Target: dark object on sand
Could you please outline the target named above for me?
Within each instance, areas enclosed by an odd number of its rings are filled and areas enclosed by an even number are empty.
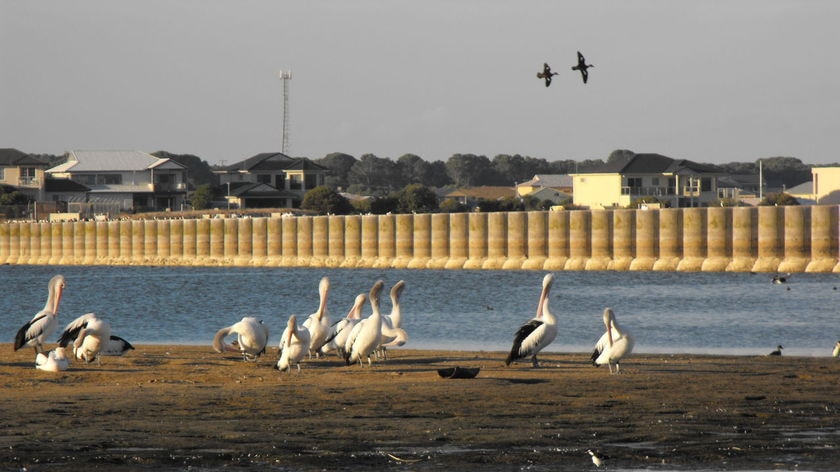
[[[479,374],[480,368],[478,367],[471,368],[465,367],[459,367],[457,366],[455,367],[438,369],[438,373],[440,377],[445,378],[465,379],[474,378]]]

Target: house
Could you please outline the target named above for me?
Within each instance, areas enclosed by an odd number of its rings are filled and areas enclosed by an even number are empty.
[[[727,174],[717,166],[700,164],[687,160],[677,160],[658,154],[650,154],[644,153],[612,160],[605,164],[587,169],[582,169],[572,174],[574,190],[573,201],[575,205],[596,209],[603,208],[628,207],[636,200],[645,197],[655,197],[667,207],[686,207],[705,206],[718,200],[717,180]]]
[[[16,190],[28,196],[32,201],[44,200],[43,189],[45,178],[45,172],[50,166],[49,162],[15,149],[3,147],[0,151],[0,185],[11,186]]]
[[[573,179],[571,175],[563,174],[537,174],[530,180],[516,185],[516,191],[518,195],[522,197],[547,188],[555,190],[565,194],[572,194],[573,190]]]
[[[515,189],[511,187],[487,186],[478,186],[480,187],[460,188],[443,195],[443,199],[454,199],[466,206],[473,207],[479,204],[482,200],[493,201],[500,200],[506,197],[514,197],[516,194]]]
[[[840,167],[815,167],[811,169],[813,186],[812,190],[813,196],[813,200],[818,204],[840,204]]]
[[[139,151],[69,151],[66,162],[45,171],[48,175],[56,179],[66,179],[89,188],[86,195],[87,203],[107,208],[107,212],[120,211],[157,211],[173,209],[181,209],[185,206],[187,197],[187,169],[176,161],[166,158],[161,158]],[[62,190],[53,193],[75,199],[83,198],[77,192],[69,191],[66,183]]]
[[[220,184],[226,193],[225,197],[230,205],[240,208],[257,208],[280,207],[291,208],[298,207],[307,191],[324,184],[325,176],[329,173],[328,169],[313,162],[306,158],[293,158],[281,153],[263,153],[214,171],[219,177]]]

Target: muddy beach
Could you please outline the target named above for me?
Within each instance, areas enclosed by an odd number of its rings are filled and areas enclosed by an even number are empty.
[[[301,372],[281,373],[273,369],[276,347],[256,363],[244,362],[237,356],[216,354],[210,346],[141,345],[123,357],[104,357],[101,365],[72,363],[70,370],[56,374],[35,369],[32,349],[14,352],[10,344],[3,344],[0,365],[0,425],[0,470],[295,470],[509,470],[564,471],[597,470],[586,450],[591,449],[604,457],[607,469],[692,470],[837,470],[840,464],[840,360],[834,358],[671,355],[634,355],[624,362],[621,376],[590,365],[586,354],[548,353],[542,356],[543,368],[533,369],[528,362],[505,368],[504,353],[392,350],[390,358],[371,367],[346,366],[335,357],[304,362]],[[444,379],[436,369],[455,366],[482,368],[475,379]]]

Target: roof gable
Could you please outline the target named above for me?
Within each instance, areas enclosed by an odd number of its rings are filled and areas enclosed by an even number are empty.
[[[13,148],[0,148],[0,166],[37,166],[48,167],[49,163],[46,161]]]
[[[69,151],[67,162],[51,168],[47,172],[71,172],[75,173],[86,172],[129,171],[145,171],[168,160],[159,158],[140,151]]]
[[[723,170],[716,166],[698,163],[684,159],[676,160],[660,154],[652,153],[642,153],[626,157],[617,158],[601,166],[587,169],[578,173],[604,173],[629,175],[628,174],[642,175],[646,174],[709,173],[724,174]]]
[[[306,158],[293,158],[281,153],[262,153],[247,159],[222,168],[220,172],[280,172],[288,170],[319,171],[329,171],[326,167],[320,165]]]

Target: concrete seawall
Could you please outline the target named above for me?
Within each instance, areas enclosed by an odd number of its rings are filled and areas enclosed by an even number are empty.
[[[327,267],[565,270],[743,271],[770,272],[840,272],[840,206],[793,206],[785,207],[691,208],[684,209],[386,215],[211,219],[132,220],[99,222],[0,222],[0,263],[48,265],[191,265]]]

